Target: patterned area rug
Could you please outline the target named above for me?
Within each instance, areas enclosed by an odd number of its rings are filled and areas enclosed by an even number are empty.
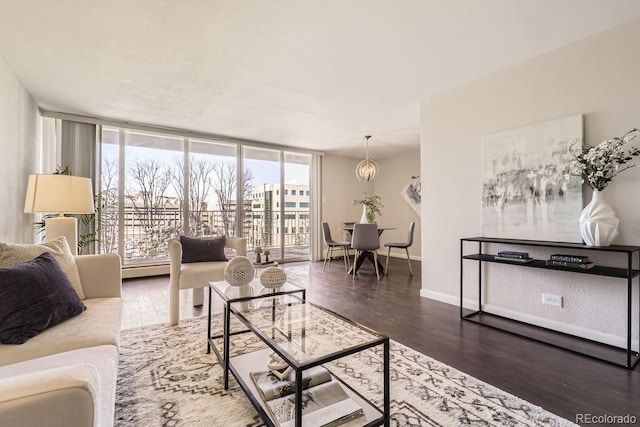
[[[222,370],[213,352],[206,355],[206,317],[182,320],[179,326],[155,325],[122,331],[116,402],[115,426],[263,426],[263,422],[232,375],[229,390],[225,391],[222,382]],[[398,343],[391,341],[391,400],[392,426],[444,426],[467,425],[492,426],[566,426],[574,424],[527,402],[480,381]],[[371,349],[338,361],[329,369],[380,406],[382,401],[382,376],[381,349]],[[232,353],[239,353],[264,347],[252,334],[234,335]],[[220,328],[219,315],[214,326]]]

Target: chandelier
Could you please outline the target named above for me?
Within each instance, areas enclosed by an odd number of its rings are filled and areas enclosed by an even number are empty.
[[[361,181],[368,182],[372,181],[376,178],[379,173],[379,167],[377,163],[373,160],[369,158],[368,149],[368,142],[371,135],[365,136],[366,146],[366,158],[359,163],[356,168],[356,174],[357,178]]]

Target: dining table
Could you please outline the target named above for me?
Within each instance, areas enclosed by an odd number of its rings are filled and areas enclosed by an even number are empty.
[[[368,260],[375,268],[375,259],[373,253],[370,251],[362,251],[349,269],[347,274],[355,274],[361,266],[365,259]],[[350,223],[337,228],[339,230],[348,232],[351,237],[355,225]],[[378,237],[380,237],[385,230],[395,230],[395,227],[377,227]],[[383,264],[378,260],[378,270],[380,275],[385,275],[385,270]]]

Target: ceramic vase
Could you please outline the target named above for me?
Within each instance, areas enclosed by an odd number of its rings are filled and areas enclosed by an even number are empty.
[[[367,216],[367,209],[366,205],[362,205],[362,214],[361,218],[359,222],[362,223],[369,223]]]
[[[591,202],[584,208],[579,219],[580,233],[586,245],[591,246],[609,246],[618,234],[619,219],[615,215],[615,211],[605,202],[602,192],[593,189],[593,194]]]

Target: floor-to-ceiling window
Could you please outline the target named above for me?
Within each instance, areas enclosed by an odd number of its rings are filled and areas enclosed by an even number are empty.
[[[124,255],[128,262],[151,262],[168,259],[167,244],[169,239],[183,232],[182,202],[183,198],[179,184],[181,159],[183,159],[183,138],[138,131],[126,130],[124,134],[125,141],[124,160],[124,179],[121,200],[124,205],[122,224],[124,235]]]
[[[284,152],[284,205],[282,211],[284,220],[282,226],[285,230],[284,237],[285,258],[310,259],[310,221],[311,191],[309,183],[310,174],[311,156],[307,154]]]
[[[167,261],[167,241],[180,235],[201,236],[231,235],[247,237],[249,257],[254,257],[254,248],[258,247],[270,251],[272,260],[310,259],[310,190],[309,181],[312,155],[278,149],[165,134],[107,126],[103,126],[101,134],[100,187],[103,203],[98,251],[103,252],[119,252],[123,257],[125,265],[150,264]]]
[[[188,195],[189,221],[189,235],[194,236],[226,235],[233,236],[237,234],[237,220],[236,209],[238,174],[237,146],[203,140],[189,139],[188,146],[187,168],[182,167],[180,176],[181,188],[184,193]],[[184,186],[183,182],[188,182],[188,189]],[[184,160],[180,163],[184,166]]]
[[[280,216],[281,204],[280,200],[281,190],[281,152],[277,150],[254,147],[243,147],[242,154],[242,162],[246,177],[245,181],[250,191],[243,204],[243,218],[251,218],[251,226],[246,235],[250,250],[259,247],[270,252],[270,259],[283,260],[281,239]]]

